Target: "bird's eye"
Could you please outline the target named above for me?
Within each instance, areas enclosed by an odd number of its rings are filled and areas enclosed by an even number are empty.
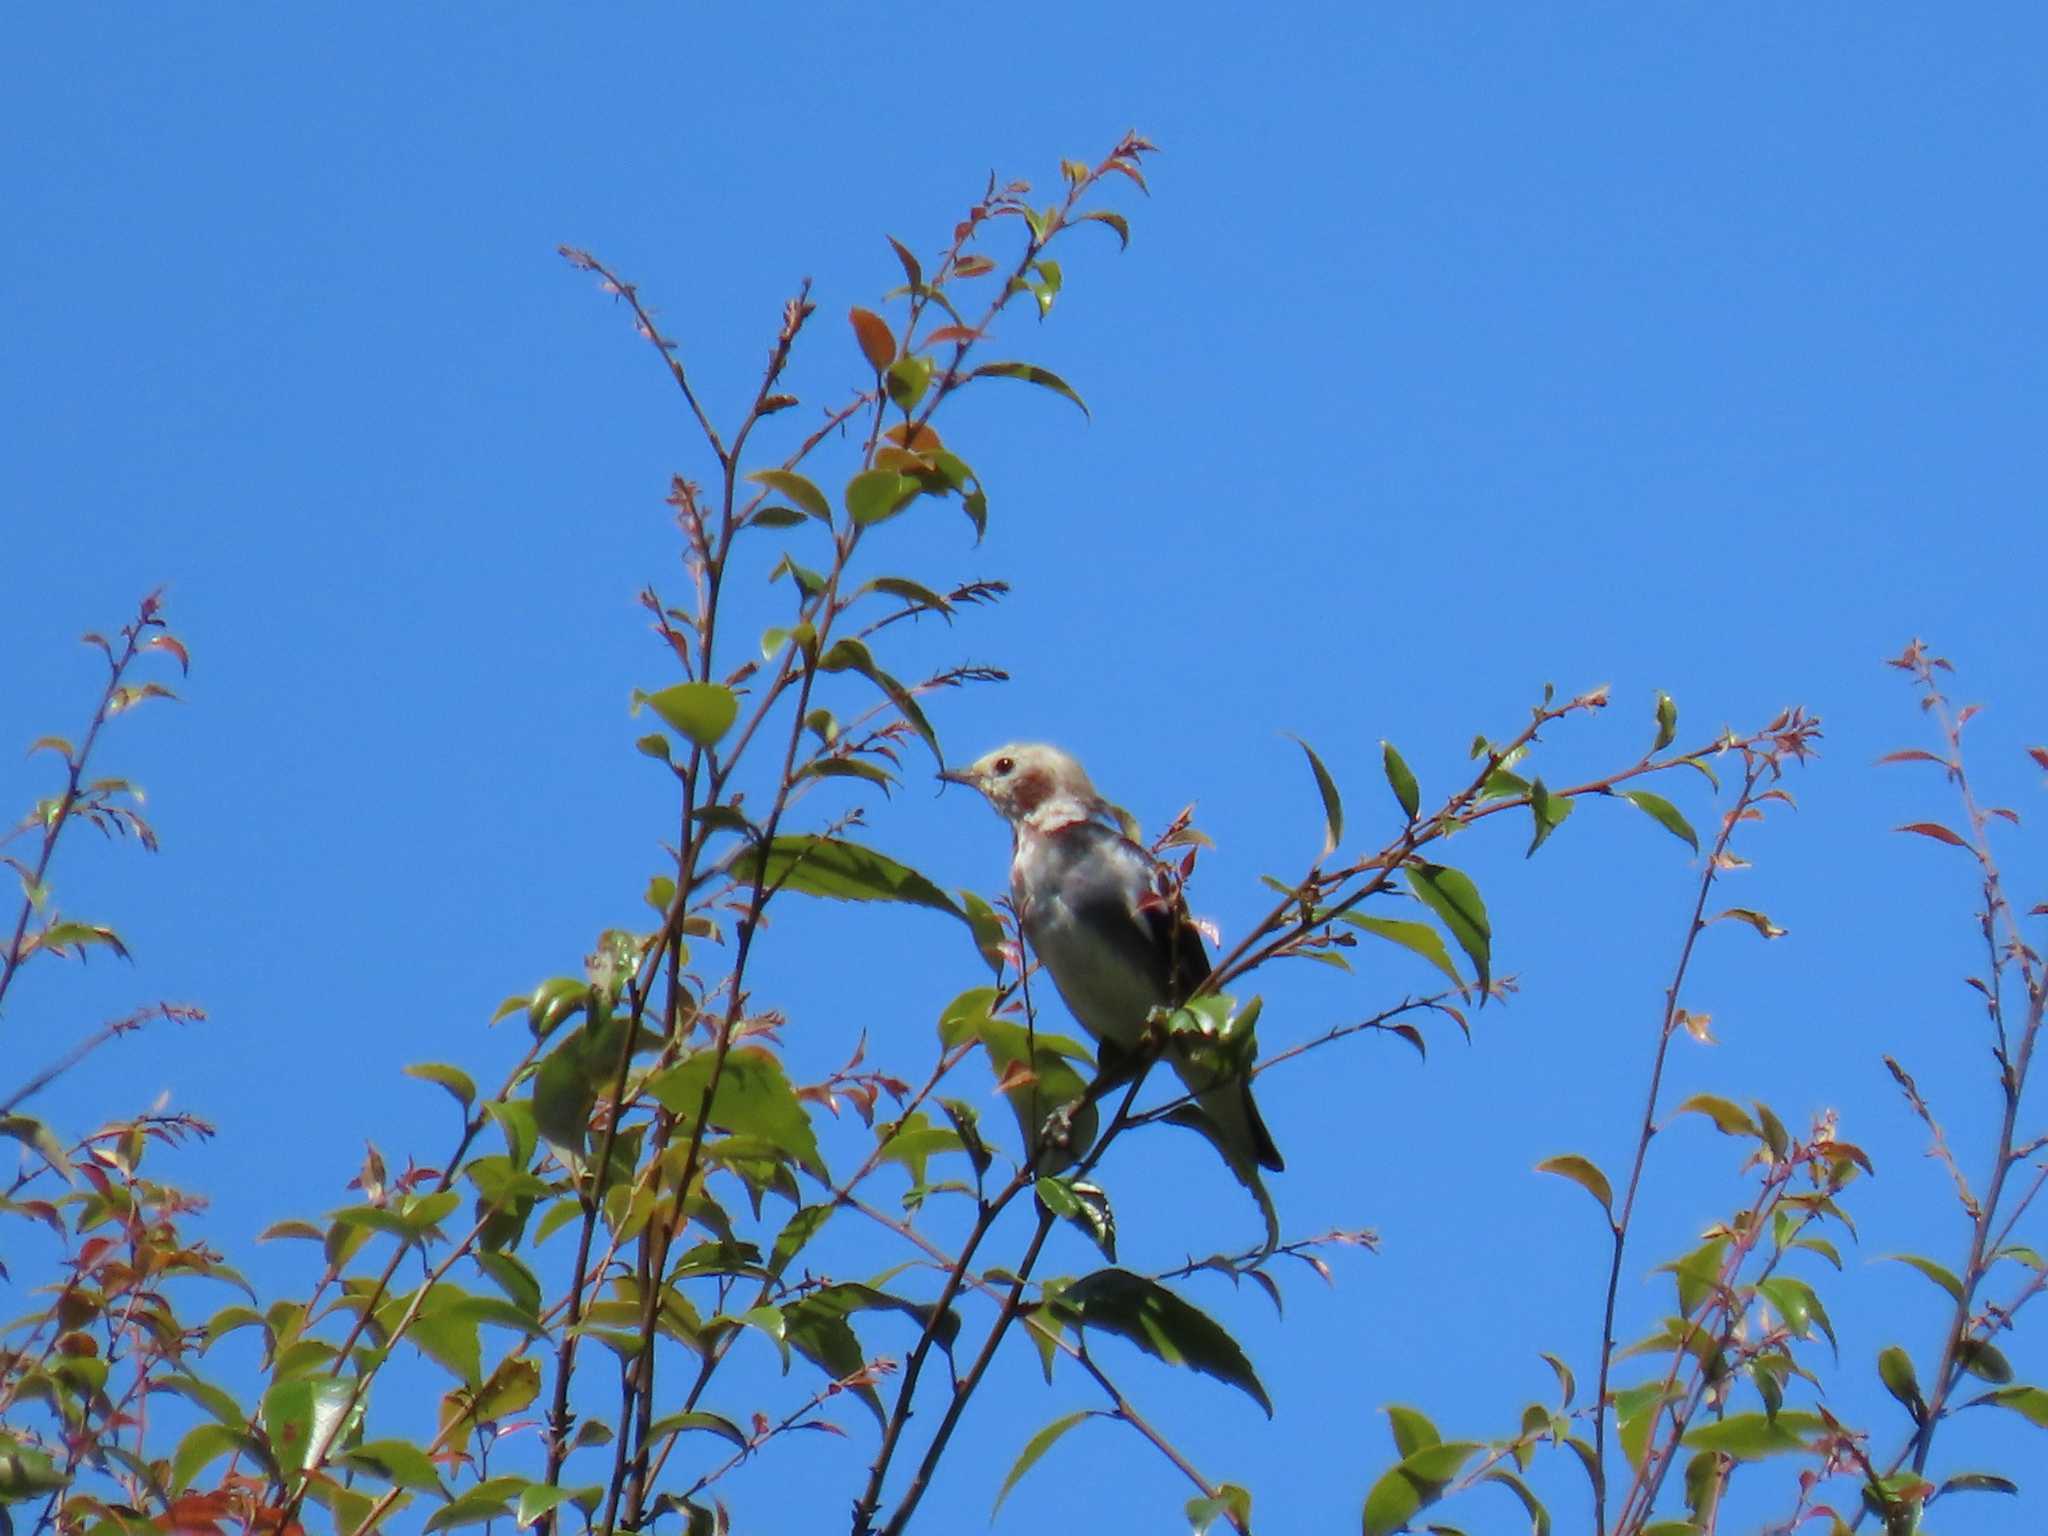
[[[1002,757],[997,760],[993,766],[993,772],[997,777],[1006,776],[1014,770],[1015,766],[1014,758]]]

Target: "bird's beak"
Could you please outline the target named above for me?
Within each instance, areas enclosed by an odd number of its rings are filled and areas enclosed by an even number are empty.
[[[937,776],[943,782],[955,783],[972,788],[978,788],[978,781],[970,769],[946,769],[939,772]]]

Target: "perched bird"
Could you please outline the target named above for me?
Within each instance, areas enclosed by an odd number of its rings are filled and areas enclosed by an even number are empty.
[[[1182,1005],[1211,972],[1210,958],[1166,871],[1149,853],[1110,824],[1115,814],[1073,757],[1049,745],[1017,744],[996,749],[963,769],[946,770],[939,777],[977,789],[1012,826],[1014,840],[1010,890],[1025,937],[1077,1021],[1125,1060],[1137,1057],[1152,1010]],[[1277,1171],[1285,1165],[1253,1101],[1249,1077],[1170,1046],[1167,1054],[1233,1161]],[[1106,1071],[1121,1065],[1105,1058]]]

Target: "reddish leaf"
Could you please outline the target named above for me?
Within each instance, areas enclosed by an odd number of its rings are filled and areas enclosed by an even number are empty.
[[[2048,748],[2036,746],[2027,749],[2028,754],[2038,766],[2044,770],[2048,770]]]
[[[177,658],[183,673],[189,674],[189,654],[184,644],[169,634],[161,634],[154,637],[148,642],[148,648],[166,651]]]
[[[886,369],[896,356],[896,342],[888,325],[879,315],[855,305],[850,311],[850,319],[863,354],[873,369],[878,373]]]
[[[962,325],[948,325],[934,330],[924,339],[927,345],[946,343],[965,344],[970,343],[979,338],[979,332],[970,327]]]
[[[986,274],[994,269],[995,263],[989,257],[982,255],[971,255],[958,258],[953,267],[953,275],[957,277],[972,277]]]
[[[1901,826],[1895,830],[1918,834],[1957,847],[1965,848],[1969,846],[1965,840],[1947,827],[1937,823],[1922,822]]]
[[[1888,753],[1875,760],[1877,765],[1911,761],[1922,761],[1947,766],[1945,760],[1934,754],[1921,749],[1906,749]]]

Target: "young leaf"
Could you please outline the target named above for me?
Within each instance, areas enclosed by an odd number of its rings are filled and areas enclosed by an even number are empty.
[[[889,469],[869,469],[855,475],[847,486],[844,499],[849,515],[857,525],[866,526],[888,519],[903,511],[921,492],[917,481]]]
[[[1564,1154],[1546,1159],[1535,1166],[1535,1171],[1552,1173],[1575,1182],[1592,1194],[1612,1218],[1612,1188],[1606,1176],[1592,1161],[1578,1154]]]
[[[1548,837],[1572,813],[1576,802],[1569,796],[1551,794],[1539,776],[1530,783],[1528,794],[1534,825],[1533,835],[1525,856],[1532,856]]]
[[[1695,1094],[1676,1107],[1675,1113],[1695,1112],[1710,1119],[1718,1130],[1727,1135],[1761,1136],[1759,1129],[1745,1110],[1727,1099],[1707,1094]]]
[[[1914,833],[1956,847],[1965,848],[1969,846],[1965,840],[1946,826],[1929,821],[1898,826],[1897,831]]]
[[[895,339],[887,323],[879,315],[855,305],[849,312],[849,317],[863,355],[875,372],[882,373],[895,358],[897,351]]]
[[[1046,1425],[1031,1437],[1011,1467],[1000,1488],[991,1511],[991,1521],[1013,1488],[1038,1460],[1064,1435],[1079,1424],[1094,1416],[1097,1411],[1084,1409],[1068,1413]]]
[[[1676,736],[1678,714],[1676,704],[1667,693],[1660,691],[1656,694],[1655,709],[1656,735],[1651,752],[1658,752],[1670,745]]]
[[[1383,765],[1386,778],[1404,814],[1411,823],[1416,819],[1419,807],[1419,787],[1415,776],[1391,742],[1383,739],[1381,743],[1383,751]]]
[[[715,745],[731,727],[737,715],[738,700],[732,689],[718,683],[688,682],[669,687],[653,694],[636,695],[636,703],[645,702],[671,727],[700,747],[708,748]]]
[[[429,1062],[404,1067],[405,1074],[440,1086],[450,1093],[465,1110],[474,1102],[476,1091],[473,1080],[461,1069],[445,1063]]]
[[[1322,800],[1326,821],[1326,837],[1320,858],[1327,859],[1342,842],[1344,820],[1340,795],[1332,779],[1318,755],[1308,743],[1299,737],[1293,737],[1306,755]]]
[[[815,484],[803,475],[783,469],[767,469],[751,473],[745,478],[788,497],[802,511],[829,525],[831,521],[831,509],[825,496]]]

